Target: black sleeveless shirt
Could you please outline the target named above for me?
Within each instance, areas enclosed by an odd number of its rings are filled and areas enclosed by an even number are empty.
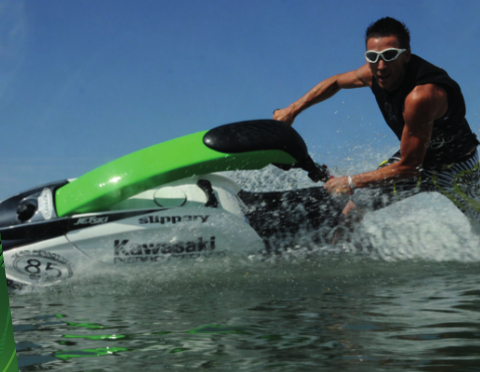
[[[403,115],[405,98],[417,85],[432,84],[438,85],[445,89],[448,95],[448,109],[446,114],[434,122],[433,130],[429,146],[422,167],[437,167],[459,161],[465,158],[467,153],[480,143],[472,132],[470,127],[465,118],[466,110],[464,99],[460,87],[443,69],[439,68],[417,56],[412,54],[410,60],[407,64],[405,76],[401,86],[392,92],[381,89],[374,77],[371,88],[386,122],[400,141],[405,123]]]

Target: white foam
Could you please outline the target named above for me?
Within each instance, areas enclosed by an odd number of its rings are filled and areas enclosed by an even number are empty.
[[[375,212],[368,212],[353,238],[352,242],[343,244],[339,247],[334,247],[327,243],[312,245],[313,234],[297,235],[295,244],[287,243],[285,249],[292,257],[311,256],[312,252],[321,253],[337,251],[361,252],[369,251],[371,258],[389,261],[419,259],[423,260],[473,262],[480,261],[480,237],[476,234],[469,221],[453,203],[439,193],[422,193]],[[262,170],[243,172],[229,172],[229,176],[237,182],[245,189],[251,191],[289,190],[305,187],[319,186],[310,181],[303,170],[296,169],[285,172],[270,165]],[[357,174],[374,169],[396,151],[393,147],[380,152],[367,145],[362,147],[358,146],[347,156],[336,160],[340,167],[331,167],[332,175],[339,176],[350,174]]]

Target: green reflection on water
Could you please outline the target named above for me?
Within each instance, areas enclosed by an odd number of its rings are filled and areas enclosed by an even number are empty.
[[[81,350],[65,351],[55,352],[54,356],[60,359],[65,360],[75,358],[96,357],[101,356],[112,355],[115,353],[123,351],[127,351],[130,350],[126,348],[110,347],[106,347],[102,348],[86,349]]]
[[[67,338],[79,338],[93,340],[112,340],[119,339],[127,337],[126,335],[94,335],[90,336],[86,335],[65,335],[62,337]]]
[[[108,327],[107,327],[93,323],[81,323],[71,322],[65,321],[68,325],[74,327],[78,327],[90,329],[101,329],[110,328]]]

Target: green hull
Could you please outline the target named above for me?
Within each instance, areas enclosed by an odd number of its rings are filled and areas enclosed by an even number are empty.
[[[75,214],[102,211],[117,203],[143,191],[190,176],[230,170],[245,170],[260,169],[271,163],[292,164],[297,162],[292,156],[281,150],[274,150],[254,151],[229,154],[213,150],[204,145],[203,138],[208,131],[204,131],[161,143],[133,153],[111,162],[84,175],[57,190],[55,196],[56,210],[59,217]]]

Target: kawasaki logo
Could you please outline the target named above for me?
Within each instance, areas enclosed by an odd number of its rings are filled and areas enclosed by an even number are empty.
[[[203,223],[207,222],[209,215],[197,215],[191,216],[193,215],[177,216],[161,216],[155,215],[153,216],[149,216],[143,217],[138,220],[140,224],[174,224],[182,222],[192,222],[197,221]]]
[[[114,256],[141,256],[177,254],[189,253],[210,252],[215,249],[215,238],[213,235],[209,240],[205,240],[201,237],[196,240],[192,241],[169,243],[154,243],[140,244],[131,242],[127,239],[114,241]]]

